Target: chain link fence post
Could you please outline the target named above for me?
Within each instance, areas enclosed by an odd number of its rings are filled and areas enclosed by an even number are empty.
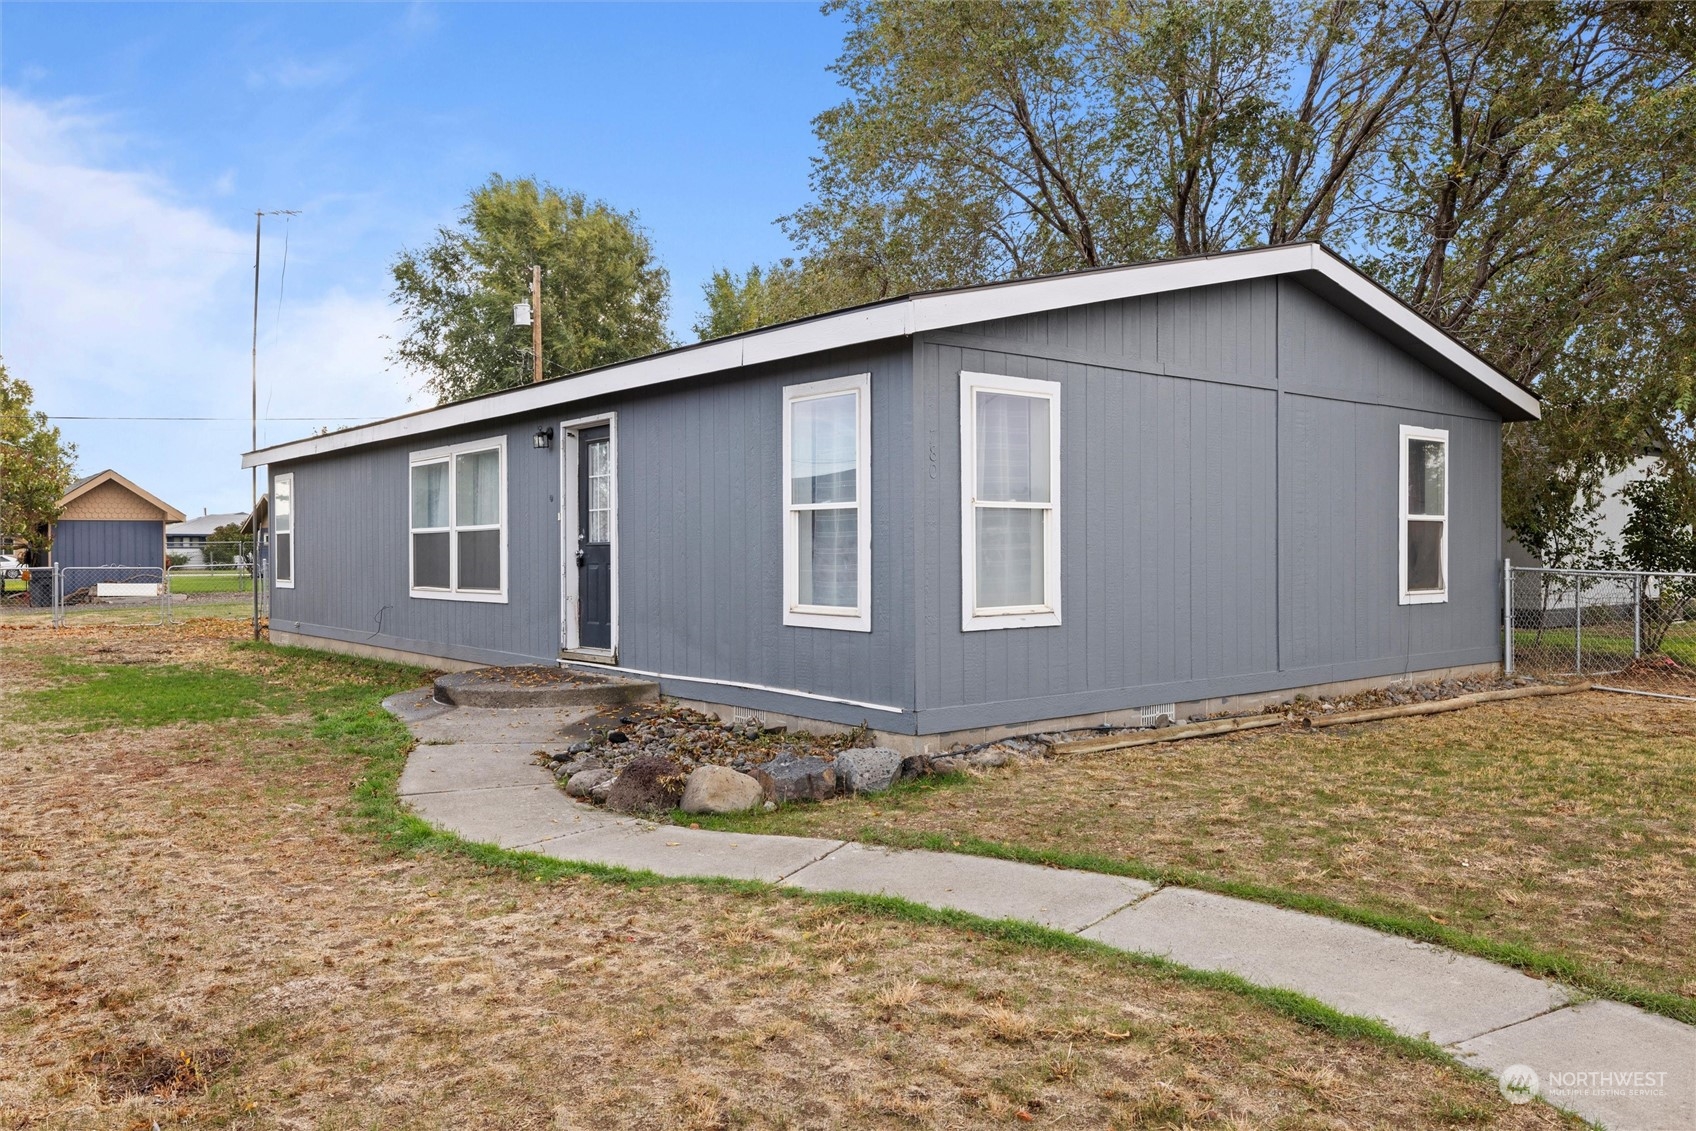
[[[1504,559],[1504,673],[1511,676],[1514,671],[1515,644],[1514,591],[1514,570],[1511,559]]]

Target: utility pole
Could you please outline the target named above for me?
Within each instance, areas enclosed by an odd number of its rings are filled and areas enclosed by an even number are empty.
[[[543,379],[541,302],[541,282],[542,270],[539,265],[532,265],[531,273],[530,299],[533,313],[531,322],[533,361],[533,383],[540,383]]]
[[[253,312],[250,381],[250,451],[257,450],[257,346],[260,278],[261,226],[264,215],[298,216],[298,210],[256,210]],[[254,641],[260,640],[259,613],[259,580],[258,560],[260,540],[260,527],[257,518],[257,464],[251,470],[251,500],[252,540],[248,563],[252,588],[252,637]]]

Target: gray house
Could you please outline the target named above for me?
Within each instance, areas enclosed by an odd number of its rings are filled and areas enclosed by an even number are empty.
[[[1325,249],[1311,243],[902,297],[251,452],[243,466],[268,465],[272,507],[272,639],[453,665],[567,662],[604,665],[658,679],[664,693],[720,711],[871,727],[910,746],[1035,725],[1083,725],[1345,683],[1494,665],[1500,660],[1500,424],[1537,417],[1537,399]]]

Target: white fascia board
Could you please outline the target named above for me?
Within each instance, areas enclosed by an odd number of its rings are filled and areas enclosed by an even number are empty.
[[[1540,419],[1540,403],[1536,396],[1521,387],[1387,292],[1364,278],[1346,263],[1316,247],[1313,269],[1369,306],[1379,315],[1422,343],[1445,360],[1473,378],[1503,400],[1522,410],[1532,419]]]
[[[1170,291],[1308,272],[1320,274],[1501,398],[1536,419],[1540,414],[1538,400],[1318,244],[1297,244],[980,287],[895,300],[742,335],[486,397],[244,453],[243,469],[408,437],[507,416],[552,409],[604,395],[916,333]]]
[[[712,342],[587,373],[323,435],[259,449],[242,455],[243,469],[413,436],[502,417],[559,407],[609,394],[847,346],[911,334],[910,300],[900,300],[873,307],[851,310],[757,333]]]
[[[1298,244],[1227,254],[1214,258],[1198,258],[1030,280],[965,291],[917,296],[914,303],[913,332],[924,332],[1078,306],[1310,270],[1320,249],[1316,245]]]

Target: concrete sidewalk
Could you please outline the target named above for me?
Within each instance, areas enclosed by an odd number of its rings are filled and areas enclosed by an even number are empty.
[[[385,703],[420,739],[398,784],[401,798],[423,819],[467,839],[569,860],[648,870],[664,875],[752,879],[810,890],[888,895],[991,918],[1017,919],[1078,934],[1126,951],[1157,955],[1193,968],[1233,973],[1257,984],[1296,990],[1344,1012],[1379,1019],[1400,1033],[1433,1040],[1467,1063],[1497,1074],[1514,1065],[1537,1071],[1546,1100],[1617,1131],[1696,1131],[1696,1029],[1615,1002],[1578,1002],[1573,991],[1479,959],[1346,923],[1232,898],[1116,877],[955,854],[895,851],[841,841],[694,830],[611,814],[567,797],[533,754],[562,748],[561,728],[591,708],[457,708],[439,704],[425,691],[393,696]]]

